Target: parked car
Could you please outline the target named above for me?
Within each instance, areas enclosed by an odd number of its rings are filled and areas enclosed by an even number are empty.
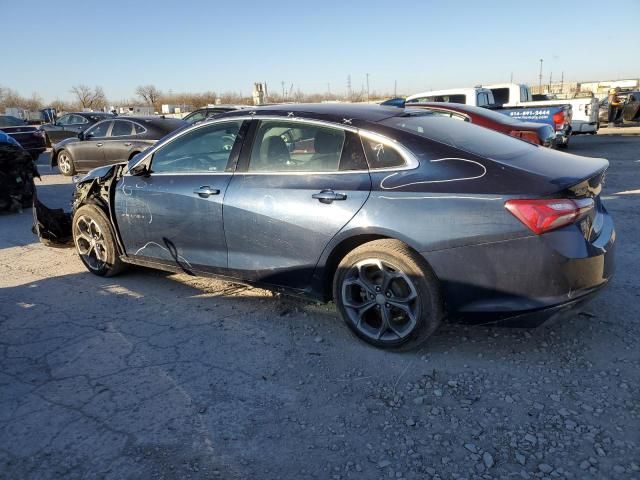
[[[436,103],[406,103],[405,108],[418,108],[425,109],[432,112],[468,122],[516,137],[534,144],[550,147],[555,146],[555,130],[548,125],[540,123],[528,122],[521,121],[504,115],[485,108],[477,107],[461,104],[434,102]]]
[[[474,87],[472,88],[462,88],[423,92],[408,96],[405,102],[410,103],[440,102],[451,103],[456,103],[482,107],[495,104],[491,90],[480,87]]]
[[[571,105],[571,134],[575,134],[588,133],[593,134],[597,132],[598,128],[598,100],[591,96],[566,99],[556,99],[552,100],[548,99],[538,101],[534,101],[528,86],[523,84],[506,83],[484,86],[492,91],[496,104],[508,109],[523,107],[530,108],[538,108],[564,105],[568,104]]]
[[[158,117],[128,117],[110,117],[95,124],[84,132],[80,132],[76,137],[66,139],[54,145],[51,156],[51,167],[57,166],[62,174],[68,176],[73,175],[77,172],[85,172],[100,166],[126,161],[130,159],[168,134],[189,124],[181,119]]]
[[[38,176],[38,172],[30,154],[11,136],[1,131],[0,132],[0,212],[13,211],[20,211],[24,208],[31,206],[34,189],[34,176]]]
[[[571,123],[572,113],[570,104],[543,107],[522,107],[504,108],[498,104],[489,88],[473,87],[475,88],[442,90],[412,95],[406,98],[407,103],[423,103],[440,102],[455,103],[488,108],[522,121],[540,123],[548,125],[554,129],[556,133],[555,145],[560,148],[568,148],[571,131]]]
[[[623,121],[634,122],[640,122],[640,91],[631,91],[627,92],[623,92],[617,95],[623,100],[623,108],[622,117]],[[609,107],[608,96],[599,102],[599,119],[600,123],[608,124],[608,105]]]
[[[46,150],[46,146],[44,133],[37,127],[28,124],[23,120],[13,116],[5,115],[0,115],[0,130],[13,138],[30,154],[33,160],[37,160],[40,154]]]
[[[191,124],[197,122],[202,121],[213,116],[230,111],[242,109],[248,107],[241,105],[218,105],[214,107],[207,107],[196,110],[190,113],[182,119],[186,121]]]
[[[437,329],[444,317],[493,322],[515,317],[520,325],[536,324],[591,297],[613,275],[614,225],[601,200],[600,191],[608,162],[603,159],[569,155],[536,146],[473,124],[421,111],[371,105],[331,104],[291,104],[227,113],[176,132],[128,163],[94,169],[76,185],[70,226],[56,239],[48,233],[59,225],[40,204],[35,205],[36,231],[46,243],[59,243],[72,238],[81,259],[89,271],[99,276],[114,276],[129,264],[224,278],[324,300],[333,298],[346,325],[360,338],[380,348],[406,348],[420,344]]]
[[[96,123],[103,120],[115,117],[112,113],[93,112],[76,112],[65,114],[56,119],[54,123],[47,123],[40,126],[46,135],[47,146],[52,146],[56,143],[67,138],[76,137],[78,133],[89,128]]]

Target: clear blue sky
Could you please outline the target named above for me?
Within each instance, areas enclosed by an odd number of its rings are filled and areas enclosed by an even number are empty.
[[[587,0],[481,1],[330,0],[288,1],[92,0],[39,0],[3,1],[1,7],[3,36],[0,86],[14,88],[25,96],[37,91],[45,100],[70,99],[69,88],[75,84],[101,85],[112,101],[132,97],[137,84],[154,84],[164,91],[240,91],[249,95],[253,81],[267,81],[270,89],[279,88],[282,80],[307,92],[325,92],[329,82],[332,91],[345,92],[348,74],[356,91],[365,83],[365,73],[370,73],[371,90],[392,92],[397,79],[399,93],[504,81],[536,83],[540,58],[544,59],[545,82],[551,70],[556,80],[564,70],[566,81],[640,77],[640,0],[594,1]]]

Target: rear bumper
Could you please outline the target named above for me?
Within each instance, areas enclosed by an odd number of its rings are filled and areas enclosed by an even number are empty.
[[[593,133],[598,130],[598,126],[597,122],[588,122],[577,120],[572,121],[572,134],[580,134]]]
[[[492,243],[431,252],[423,254],[440,280],[449,319],[480,323],[506,322],[513,325],[534,326],[591,298],[609,282],[615,271],[615,232],[611,217],[605,213],[604,225],[600,235],[594,242],[587,242],[578,226],[573,225],[539,236],[532,236]]]

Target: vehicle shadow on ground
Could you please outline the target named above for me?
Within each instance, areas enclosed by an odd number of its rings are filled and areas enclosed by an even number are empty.
[[[250,343],[255,329],[273,333],[273,340],[292,335],[302,350],[317,349],[305,328],[324,339],[321,350],[338,352],[350,348],[368,356],[376,357],[394,355],[410,357],[427,353],[434,356],[456,351],[460,361],[468,361],[480,354],[487,358],[499,358],[510,352],[524,354],[539,351],[557,325],[553,323],[536,328],[512,328],[500,326],[470,325],[458,322],[445,323],[422,347],[399,354],[373,348],[352,336],[340,319],[333,303],[323,304],[278,294],[245,285],[180,274],[175,274],[138,267],[132,267],[118,277],[110,278],[97,277],[87,272],[47,278],[19,286],[0,289],[5,300],[1,310],[6,319],[18,315],[27,321],[34,306],[42,305],[49,313],[51,327],[58,321],[64,322],[81,312],[83,318],[95,319],[96,325],[86,325],[99,329],[99,322],[110,321],[117,328],[129,321],[152,322],[156,316],[163,325],[177,329],[186,328],[194,324],[216,324],[226,318],[240,318],[250,323],[244,340]],[[579,309],[562,322],[563,334],[579,340],[586,322],[593,321],[587,305],[583,310]],[[233,330],[234,342],[245,334]],[[216,341],[225,342],[223,329]],[[72,292],[61,298],[58,292]],[[531,357],[532,363],[539,359]]]

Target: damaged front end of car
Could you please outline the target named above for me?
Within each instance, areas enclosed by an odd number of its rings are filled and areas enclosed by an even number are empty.
[[[75,211],[84,205],[89,204],[95,205],[102,209],[109,218],[111,218],[111,202],[112,196],[111,187],[121,176],[127,165],[126,162],[97,168],[91,171],[76,183],[73,194],[70,212],[65,212],[62,208],[52,209],[43,204],[39,199],[36,191],[33,198],[33,208],[34,224],[32,228],[33,233],[37,235],[42,243],[47,246],[60,248],[73,247],[72,221]]]

